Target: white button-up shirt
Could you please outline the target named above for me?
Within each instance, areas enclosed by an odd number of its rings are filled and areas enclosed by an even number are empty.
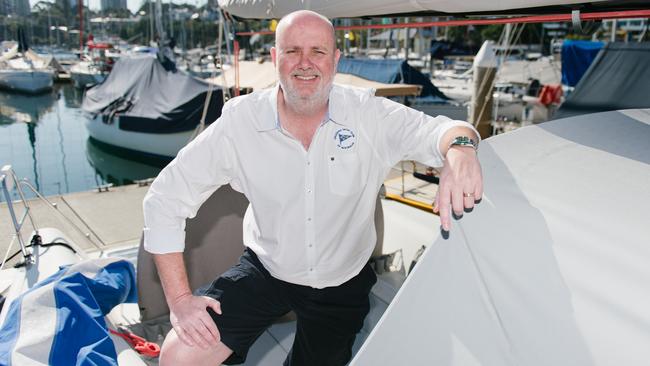
[[[391,167],[402,160],[416,160],[431,166],[442,166],[443,158],[438,148],[441,137],[451,127],[470,124],[440,116],[434,118],[382,97],[375,97],[373,91],[334,85],[330,93],[328,117],[315,132],[309,150],[282,129],[277,116],[277,87],[232,99],[225,104],[220,118],[180,151],[178,155],[156,178],[144,200],[145,232],[145,249],[153,254],[184,251],[185,219],[194,216],[203,202],[220,186],[228,183],[247,197],[250,203],[243,221],[243,243],[255,252],[264,266],[274,277],[287,282],[319,288],[339,285],[358,274],[370,257],[376,242],[374,219],[376,196]]]

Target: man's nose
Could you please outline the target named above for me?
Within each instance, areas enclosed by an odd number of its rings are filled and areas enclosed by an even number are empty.
[[[305,68],[311,68],[312,66],[312,64],[309,53],[308,53],[304,52],[306,53],[301,53],[301,55],[299,61],[299,67],[304,69]]]

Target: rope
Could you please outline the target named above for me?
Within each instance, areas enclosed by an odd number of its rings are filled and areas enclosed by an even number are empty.
[[[123,328],[119,328],[119,332],[112,329],[108,329],[110,333],[120,337],[126,341],[135,351],[142,355],[149,357],[155,358],[159,356],[160,352],[160,346],[154,342],[150,342],[143,338],[134,334]]]

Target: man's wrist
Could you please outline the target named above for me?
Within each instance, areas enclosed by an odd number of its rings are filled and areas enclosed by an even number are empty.
[[[451,149],[452,147],[467,148],[471,148],[475,150],[479,149],[478,148],[478,142],[473,139],[465,135],[460,135],[453,138],[450,143],[447,150]]]

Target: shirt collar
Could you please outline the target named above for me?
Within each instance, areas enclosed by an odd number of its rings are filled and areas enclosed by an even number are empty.
[[[268,131],[280,128],[277,106],[277,97],[279,90],[279,82],[272,88],[263,92],[270,93],[265,99],[267,99],[268,103],[266,110],[262,115],[263,117],[257,121],[257,131],[260,132]],[[347,126],[345,102],[339,86],[333,84],[329,97],[327,114],[323,124],[331,121],[340,125]],[[332,108],[332,106],[338,106],[338,108]]]

